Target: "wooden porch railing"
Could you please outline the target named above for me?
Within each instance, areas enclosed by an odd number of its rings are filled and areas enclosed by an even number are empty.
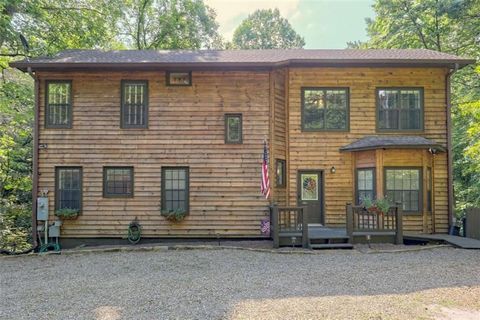
[[[350,237],[350,241],[353,241],[353,237],[366,235],[377,236],[384,236],[393,235],[395,244],[403,244],[403,215],[402,208],[400,204],[394,207],[390,207],[387,213],[373,212],[368,211],[364,206],[354,206],[347,202],[346,211],[346,215],[347,235]]]
[[[303,207],[279,207],[275,205],[271,207],[271,231],[274,247],[277,248],[280,246],[282,238],[288,238],[287,244],[289,240],[292,244],[296,239],[301,239],[302,248],[308,248],[308,225],[306,213]]]

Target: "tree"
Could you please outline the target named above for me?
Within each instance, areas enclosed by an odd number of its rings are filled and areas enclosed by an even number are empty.
[[[125,4],[122,17],[119,26],[122,36],[122,40],[130,47],[138,49],[190,49],[213,48],[221,46],[221,38],[218,33],[218,25],[215,19],[216,14],[213,9],[204,4],[203,0],[128,0]]]
[[[110,48],[118,46],[113,37],[116,18],[120,12],[115,0],[0,0],[0,249],[17,250],[27,249],[31,214],[33,114],[33,78],[16,70],[8,68],[8,62],[14,59],[19,59],[27,54],[30,56],[49,55],[65,49],[74,48]],[[22,34],[27,38],[32,50],[24,53],[18,34]]]
[[[241,49],[275,49],[280,48],[284,49],[291,48],[302,48],[305,44],[304,38],[299,35],[293,28],[286,18],[282,17],[278,9],[269,9],[267,10],[257,10],[246,18],[237,28],[234,33],[231,47]]]
[[[375,19],[367,19],[367,32],[369,39],[365,42],[352,42],[347,45],[352,48],[421,48],[433,50],[480,59],[480,0],[377,0],[373,6],[376,14]],[[480,186],[478,182],[480,178],[479,135],[480,128],[478,128],[480,100],[480,68],[478,62],[475,66],[468,66],[455,73],[452,79],[453,133],[454,181],[456,196],[456,209],[461,210],[469,206],[480,206]]]

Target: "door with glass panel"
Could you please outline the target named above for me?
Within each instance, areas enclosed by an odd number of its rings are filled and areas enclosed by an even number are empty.
[[[323,172],[317,170],[313,171],[307,170],[303,170],[298,172],[297,182],[298,180],[297,191],[297,200],[298,206],[303,206],[307,215],[309,224],[324,224],[323,199]]]

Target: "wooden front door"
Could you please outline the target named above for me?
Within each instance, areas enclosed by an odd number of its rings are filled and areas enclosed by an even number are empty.
[[[311,224],[324,224],[323,201],[323,172],[318,170],[302,170],[298,172],[297,183],[297,205],[304,207],[308,216],[308,222]]]

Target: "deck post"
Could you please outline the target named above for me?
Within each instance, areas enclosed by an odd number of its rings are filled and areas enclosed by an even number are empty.
[[[349,243],[353,243],[353,211],[352,204],[350,203],[346,203],[346,231],[349,238]]]
[[[395,244],[399,245],[403,244],[403,207],[401,203],[396,203],[396,211],[395,209],[396,215],[396,227]]]
[[[271,231],[273,243],[273,247],[275,248],[279,248],[279,224],[278,217],[279,219],[278,210],[278,206],[275,204],[271,206]]]
[[[301,207],[300,209],[302,216],[302,247],[305,248],[309,248],[308,233],[308,221],[307,212],[304,207]]]

